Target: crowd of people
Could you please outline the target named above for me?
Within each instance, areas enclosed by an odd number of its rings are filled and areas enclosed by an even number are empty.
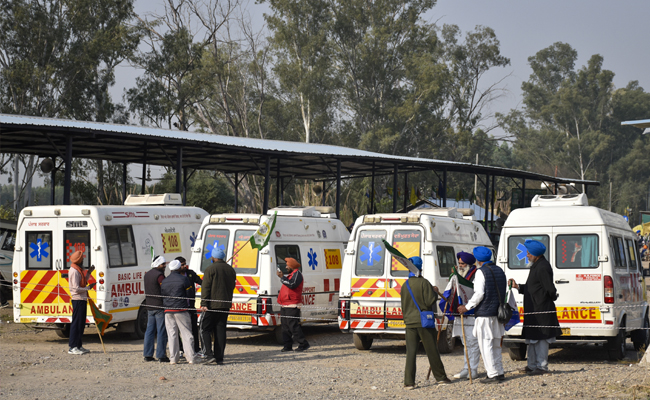
[[[518,372],[533,375],[548,374],[548,348],[561,334],[554,301],[557,297],[551,265],[544,256],[546,248],[542,242],[526,239],[525,244],[530,270],[526,283],[519,284],[512,279],[507,282],[504,271],[492,262],[492,251],[486,247],[475,247],[472,253],[461,252],[457,254],[458,263],[457,274],[473,284],[473,293],[464,305],[461,297],[443,298],[438,307],[448,315],[462,315],[463,324],[454,324],[455,329],[463,329],[461,336],[467,352],[463,369],[453,377],[460,380],[477,375],[480,356],[487,374],[482,383],[500,383],[506,379],[502,359],[502,338],[505,332],[504,324],[497,319],[499,305],[504,303],[508,283],[524,295],[524,326],[522,334],[528,347],[528,365]],[[210,363],[223,364],[226,344],[226,327],[236,281],[236,271],[226,262],[223,250],[216,248],[210,253],[212,264],[205,269],[203,280],[189,268],[184,257],[179,257],[169,263],[170,274],[166,277],[164,273],[167,263],[163,256],[156,257],[144,278],[148,322],[144,340],[144,362],[157,361],[178,364],[182,354],[189,364]],[[406,338],[406,362],[404,376],[404,388],[411,389],[416,387],[416,356],[419,343],[423,344],[436,384],[448,384],[452,382],[448,377],[438,351],[436,326],[422,317],[437,305],[439,290],[421,275],[422,261],[420,257],[409,258],[419,273],[410,272],[401,294],[401,302]],[[278,299],[281,308],[281,320],[283,343],[282,352],[293,351],[294,341],[298,344],[296,351],[306,351],[310,346],[303,333],[300,325],[303,279],[298,261],[292,258],[286,258],[287,276],[278,269],[277,274],[282,284]],[[84,354],[90,352],[82,347],[82,335],[86,317],[87,292],[93,287],[87,282],[93,267],[85,270],[81,267],[83,254],[77,251],[71,256],[72,266],[69,277],[73,311],[69,343],[69,354]],[[199,332],[195,307],[195,285],[201,285],[201,328]]]
[[[528,347],[528,365],[518,372],[531,375],[542,375],[548,373],[548,356],[549,346],[561,333],[555,307],[557,292],[553,282],[552,268],[544,256],[546,248],[542,242],[527,239],[524,244],[527,250],[530,272],[526,283],[519,284],[512,279],[507,282],[504,271],[493,263],[491,250],[481,246],[473,249],[473,254],[463,252],[457,253],[458,263],[457,273],[465,279],[473,283],[473,294],[465,304],[460,304],[458,298],[446,298],[438,304],[443,312],[463,316],[463,324],[454,324],[454,329],[459,328],[465,331],[461,333],[467,354],[463,368],[454,378],[463,379],[477,375],[479,361],[481,356],[487,376],[481,382],[487,384],[503,382],[506,378],[502,360],[502,338],[505,333],[505,326],[497,318],[499,305],[505,303],[507,283],[524,295],[524,321],[523,336]],[[448,377],[438,351],[436,330],[435,326],[428,328],[423,327],[421,310],[431,310],[437,301],[439,290],[419,274],[411,272],[405,286],[409,289],[401,291],[401,301],[406,331],[406,362],[404,378],[404,389],[416,388],[416,351],[421,340],[429,361],[430,367],[437,384],[448,384],[452,382]],[[422,269],[421,257],[413,257],[409,259],[418,270]]]

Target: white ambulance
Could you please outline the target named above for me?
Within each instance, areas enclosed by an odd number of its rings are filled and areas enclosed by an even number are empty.
[[[461,251],[471,252],[475,246],[493,247],[485,230],[473,217],[471,210],[458,210],[454,208],[439,208],[412,211],[405,214],[385,214],[367,215],[357,219],[348,242],[342,273],[339,297],[339,326],[342,332],[353,333],[354,346],[360,350],[369,350],[374,339],[404,339],[405,327],[402,317],[400,292],[408,276],[408,270],[385,250],[381,239],[385,240],[407,257],[420,256],[423,260],[422,275],[443,292],[453,268],[457,263],[456,254]],[[436,304],[435,309],[439,316],[442,331],[438,347],[444,354],[453,350],[456,340],[452,334],[452,330]]]
[[[143,276],[151,267],[151,253],[162,255],[169,261],[178,256],[188,257],[202,221],[209,213],[197,207],[184,207],[179,194],[128,196],[124,206],[36,206],[23,209],[19,217],[12,277],[13,282],[14,322],[19,323],[36,323],[45,328],[54,328],[61,337],[68,337],[72,311],[68,281],[71,254],[78,250],[84,253],[83,267],[96,266],[89,283],[98,283],[88,294],[100,309],[113,315],[113,321],[120,331],[134,333],[136,337],[142,338],[146,329],[147,313],[141,306],[144,300]],[[87,323],[93,323],[92,315],[88,309]]]
[[[617,360],[625,357],[625,341],[629,335],[636,349],[648,346],[649,336],[648,306],[642,268],[635,239],[635,234],[622,216],[589,205],[585,194],[565,195],[539,195],[534,197],[530,208],[514,210],[507,219],[502,231],[496,264],[505,270],[507,278],[514,278],[517,283],[525,283],[528,276],[526,250],[523,244],[526,239],[538,240],[547,246],[545,256],[553,268],[553,279],[559,295],[556,301],[557,314],[563,334],[558,340],[558,344],[598,343],[606,346],[611,359]],[[521,336],[522,326],[518,324],[507,332],[504,341],[512,359],[521,360],[525,358],[526,347]],[[523,297],[515,290],[519,311],[523,312]]]
[[[331,207],[280,207],[269,210],[267,215],[253,214],[218,214],[209,216],[203,221],[189,267],[201,275],[211,263],[211,250],[216,247],[224,250],[229,260],[236,253],[230,263],[237,273],[237,278],[233,301],[228,320],[228,329],[255,330],[275,332],[277,338],[281,343],[280,307],[277,303],[277,297],[282,285],[276,274],[278,268],[287,273],[285,258],[292,257],[300,263],[304,279],[301,315],[303,323],[336,322],[339,283],[344,247],[350,235],[344,224],[336,218]],[[267,246],[259,251],[251,247],[249,240],[262,224],[267,223],[276,211],[276,222]],[[197,291],[197,307],[200,300],[200,291]]]

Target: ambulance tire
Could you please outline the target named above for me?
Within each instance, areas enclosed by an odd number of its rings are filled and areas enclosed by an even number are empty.
[[[446,329],[442,331],[440,335],[440,339],[438,342],[438,350],[440,354],[445,354],[450,353],[454,350],[456,343],[456,339],[453,335],[453,328],[452,324],[449,324]]]
[[[353,339],[354,345],[358,350],[368,350],[372,347],[373,339],[371,335],[358,334],[354,333],[353,335]]]
[[[618,335],[608,340],[607,349],[608,353],[608,357],[610,361],[617,361],[621,360],[625,358],[625,345],[626,339],[625,320],[619,325],[619,331]]]
[[[134,325],[134,330],[132,334],[133,338],[139,340],[144,338],[146,332],[148,319],[148,312],[145,307],[141,306],[138,311],[137,318]]]
[[[631,337],[634,347],[635,351],[647,350],[648,346],[650,342],[650,321],[647,313],[644,318],[643,325],[643,329],[636,330],[632,332]]]
[[[61,329],[56,329],[55,332],[60,338],[63,338],[68,339],[70,336],[70,324],[67,324],[57,323],[56,326]]]
[[[520,343],[519,344],[515,344],[515,346],[513,347],[508,347],[508,352],[511,359],[511,360],[516,361],[522,361],[526,359],[527,344]]]

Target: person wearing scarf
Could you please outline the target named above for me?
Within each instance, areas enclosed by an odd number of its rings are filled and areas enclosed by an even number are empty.
[[[70,326],[69,349],[68,354],[79,355],[91,352],[82,347],[82,339],[86,321],[88,292],[94,287],[95,283],[88,285],[88,279],[94,269],[93,265],[87,270],[83,270],[83,252],[77,251],[70,256],[71,266],[68,276],[69,286],[71,297],[71,304],[73,309],[71,326]]]

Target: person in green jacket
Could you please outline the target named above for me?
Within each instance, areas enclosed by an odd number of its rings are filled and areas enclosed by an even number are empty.
[[[437,348],[437,332],[435,328],[422,328],[420,314],[409,291],[404,285],[401,290],[401,306],[406,329],[406,361],[404,381],[404,389],[413,389],[417,387],[415,382],[416,370],[416,358],[419,342],[422,341],[430,365],[437,384],[447,384],[452,383],[447,376]],[[421,310],[425,311],[432,310],[437,301],[437,290],[425,278],[421,277],[421,272],[416,275],[411,272],[407,282]],[[408,259],[421,271],[422,267],[422,259],[418,257],[413,257]]]

